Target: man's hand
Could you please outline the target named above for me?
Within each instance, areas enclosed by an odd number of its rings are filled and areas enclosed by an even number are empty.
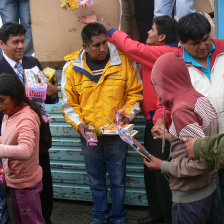
[[[80,23],[87,24],[95,22],[98,22],[98,19],[94,11],[92,9],[92,14],[88,16],[82,16],[78,17],[78,20]]]
[[[85,136],[85,129],[89,129],[89,126],[84,123],[80,123],[78,127],[78,131],[83,138],[86,139]]]
[[[57,87],[49,83],[48,82],[47,89],[47,96],[51,96],[56,95],[58,91]]]
[[[106,20],[104,20],[106,19],[102,17],[100,21],[99,22],[105,27],[108,32],[112,27]]]
[[[152,156],[154,155],[150,155],[151,162],[150,160],[150,162],[146,159],[144,157],[144,163],[150,170],[155,171],[159,171],[161,170],[161,166],[162,160],[158,159],[159,158]]]
[[[163,119],[158,119],[153,127],[151,131],[153,136],[154,136],[154,139],[159,140],[163,139],[163,137],[164,123]],[[165,140],[169,140],[170,138],[170,134],[165,128]]]
[[[187,152],[190,158],[195,159],[194,148],[195,141],[198,139],[195,138],[186,138],[185,140],[184,138],[185,144],[185,146],[187,150]]]
[[[78,17],[78,20],[80,23],[87,24],[95,22],[99,22],[100,23],[105,27],[108,32],[112,27],[103,17],[99,20],[98,19],[94,11],[92,11],[92,14],[88,16],[82,16]]]

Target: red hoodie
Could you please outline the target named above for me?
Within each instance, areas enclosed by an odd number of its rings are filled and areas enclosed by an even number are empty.
[[[209,168],[201,163],[199,160],[194,160],[190,159],[184,146],[183,138],[191,137],[202,138],[208,135],[217,133],[218,129],[217,115],[210,103],[209,100],[195,90],[192,86],[188,70],[182,57],[182,56],[175,53],[168,53],[161,56],[156,62],[152,70],[151,77],[153,85],[160,101],[167,107],[171,107],[171,113],[172,123],[169,130],[172,135],[171,140],[171,150],[170,155],[172,159],[171,162],[162,161],[161,172],[171,174],[170,185],[173,195],[173,201],[177,203],[186,203],[200,200],[210,195],[215,191],[216,187],[213,182],[213,180],[216,175],[216,170]]]

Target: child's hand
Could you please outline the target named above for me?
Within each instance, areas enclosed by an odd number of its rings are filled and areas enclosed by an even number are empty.
[[[151,159],[150,163],[147,159],[144,158],[144,164],[151,170],[155,171],[159,171],[161,170],[161,166],[162,160],[158,159],[158,158],[153,156],[153,155],[150,154],[150,159]]]
[[[187,152],[190,158],[195,159],[194,148],[195,141],[198,139],[194,138],[186,138],[184,139],[185,143],[185,146],[187,150]]]
[[[153,127],[151,131],[154,138],[154,139],[159,140],[163,139],[163,137],[164,123],[163,119],[158,119]],[[170,134],[165,128],[165,140],[169,140],[170,138]]]

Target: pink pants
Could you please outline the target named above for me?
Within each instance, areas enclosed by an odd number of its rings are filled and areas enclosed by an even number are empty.
[[[42,181],[40,181],[40,182],[28,188],[21,189],[9,188],[10,189],[10,193],[12,200],[13,209],[13,213],[16,223],[17,224],[45,224],[44,217],[43,219],[42,213],[40,197],[40,193],[41,193],[43,187],[42,185]]]

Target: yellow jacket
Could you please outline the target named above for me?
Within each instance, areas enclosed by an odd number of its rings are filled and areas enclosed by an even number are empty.
[[[136,70],[133,66],[128,58],[112,44],[108,43],[110,55],[110,58],[103,71],[103,74],[98,82],[95,82],[93,74],[86,63],[86,55],[85,50],[82,49],[65,57],[65,61],[69,61],[64,65],[62,76],[61,86],[62,98],[62,112],[65,118],[66,122],[70,123],[78,131],[78,125],[83,122],[94,127],[98,135],[100,135],[99,128],[110,122],[109,121],[106,116],[110,117],[111,120],[115,121],[115,109],[125,108],[124,114],[132,121],[140,110],[140,103],[142,99],[142,84],[136,73]]]

